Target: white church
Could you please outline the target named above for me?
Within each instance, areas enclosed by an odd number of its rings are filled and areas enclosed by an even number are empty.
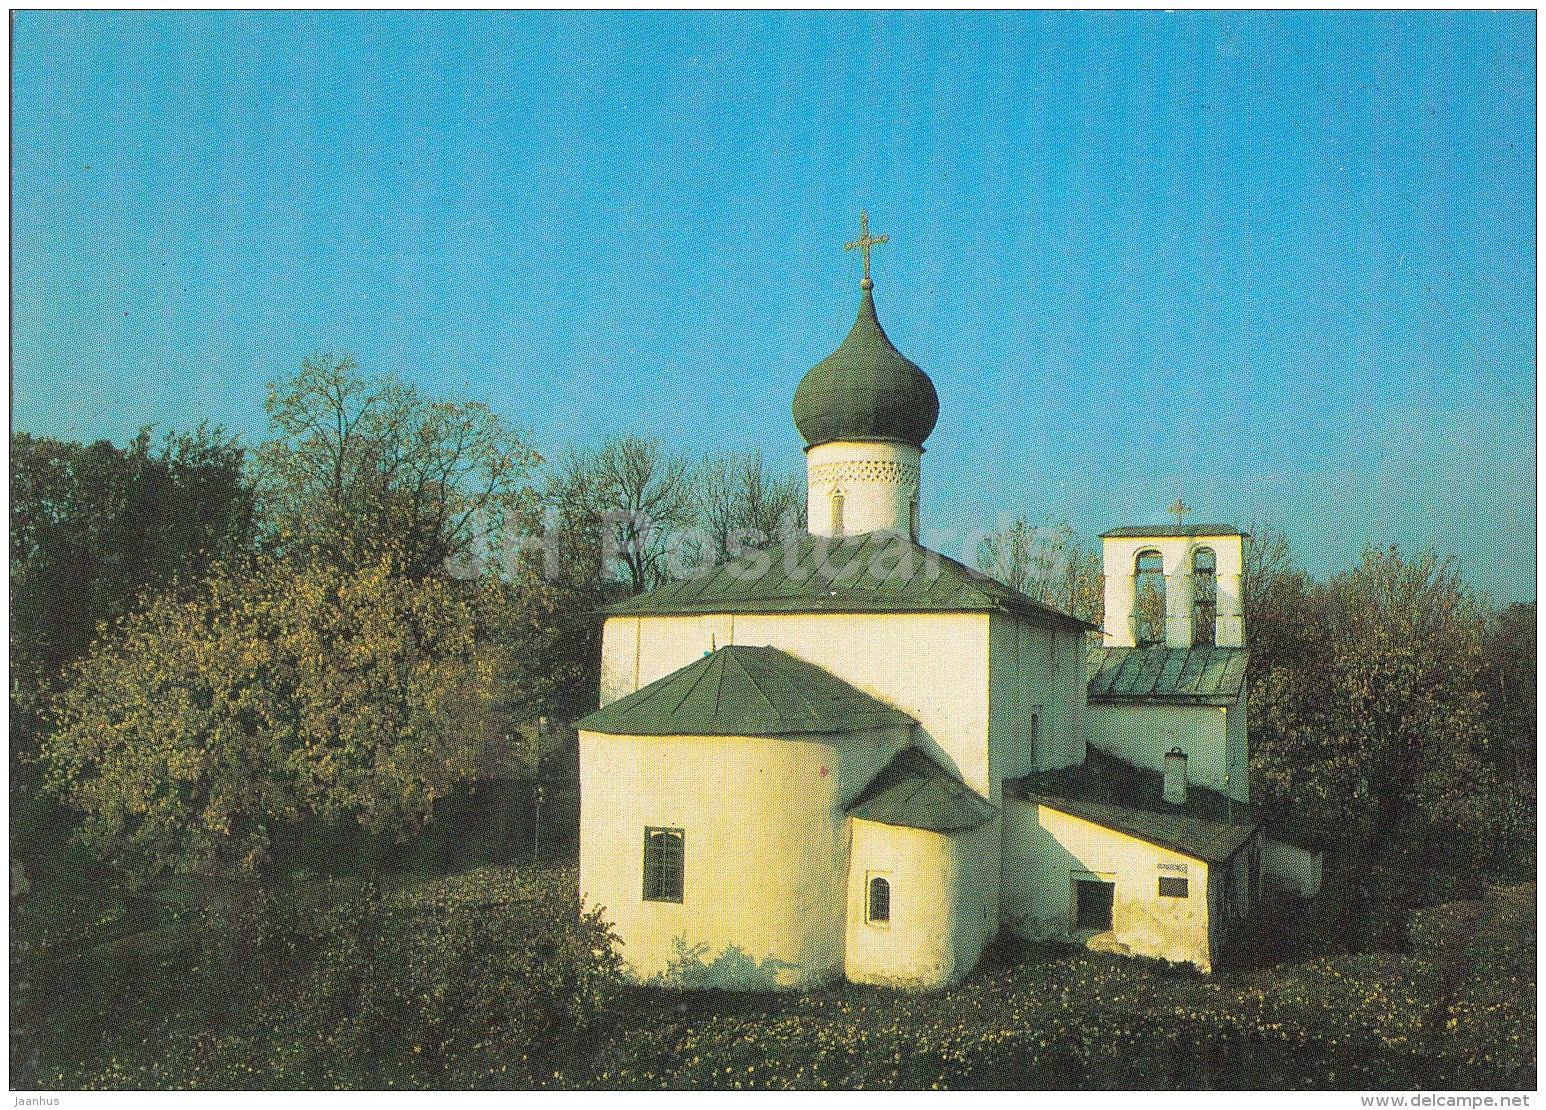
[[[1241,531],[1227,526],[1125,527],[1104,534],[1104,628],[1098,630],[918,544],[921,459],[940,407],[931,379],[893,347],[875,316],[866,229],[857,245],[867,252],[857,321],[839,347],[806,374],[793,395],[794,423],[807,444],[807,534],[609,607],[603,630],[601,708],[578,723],[581,778],[580,893],[614,923],[628,972],[642,982],[754,989],[810,987],[835,980],[934,989],[961,980],[1000,932],[1213,968],[1225,937],[1244,920],[1269,877],[1307,896],[1319,887],[1319,857],[1268,838],[1250,810]],[[1139,576],[1160,574],[1164,585],[1163,633],[1139,615]]]

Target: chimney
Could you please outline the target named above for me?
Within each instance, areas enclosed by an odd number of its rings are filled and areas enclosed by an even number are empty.
[[[1163,788],[1163,800],[1167,803],[1179,805],[1187,801],[1187,785],[1186,778],[1187,756],[1181,748],[1175,746],[1163,756],[1164,775]]]

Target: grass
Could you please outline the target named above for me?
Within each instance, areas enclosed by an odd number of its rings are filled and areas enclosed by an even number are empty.
[[[763,1089],[1069,1089],[1282,1089],[1535,1087],[1534,885],[1489,892],[1482,902],[1448,902],[1414,918],[1411,951],[1346,953],[1285,961],[1243,972],[1203,977],[1158,964],[1075,950],[1010,944],[953,990],[903,998],[886,991],[848,985],[806,995],[669,995],[643,990],[632,991],[623,1021],[591,1057],[560,1070],[547,1085],[560,1088]]]
[[[1380,942],[1357,952],[1336,944],[1346,931],[1340,916],[1284,905],[1257,922],[1261,944],[1238,954],[1233,969],[1205,977],[1189,969],[1071,949],[1003,941],[962,984],[944,992],[909,995],[846,984],[807,994],[688,992],[628,986],[612,1001],[600,1026],[544,1053],[456,1072],[458,1086],[495,1088],[723,1090],[918,1089],[1514,1089],[1535,1087],[1535,886],[1491,886],[1399,915],[1374,908]],[[255,1088],[349,1085],[350,1072],[286,1027],[237,1021],[223,1030],[179,1025],[174,1018],[117,1040],[105,1055],[48,1073],[46,1086],[128,1088],[201,1086]],[[388,897],[432,910],[455,902],[574,889],[571,865],[538,868],[485,867],[458,876],[400,882]],[[411,1056],[382,1085],[432,1088],[446,1085],[445,1071],[420,1070]]]

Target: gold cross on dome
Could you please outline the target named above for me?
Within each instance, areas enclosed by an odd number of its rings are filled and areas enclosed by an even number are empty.
[[[1183,514],[1193,511],[1191,507],[1186,505],[1179,497],[1176,502],[1165,510],[1176,515],[1178,528],[1183,527]]]
[[[845,250],[860,249],[863,253],[863,267],[864,271],[863,280],[867,287],[870,282],[870,250],[872,246],[888,242],[890,235],[884,235],[877,237],[871,237],[868,232],[867,212],[861,209],[861,235],[858,240],[843,245]]]

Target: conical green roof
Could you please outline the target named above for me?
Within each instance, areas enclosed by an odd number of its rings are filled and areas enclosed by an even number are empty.
[[[872,781],[849,808],[848,812],[854,817],[879,823],[942,832],[950,832],[978,827],[990,821],[997,811],[993,805],[972,791],[919,748],[907,748],[902,750]]]
[[[821,668],[772,647],[737,645],[724,647],[583,718],[575,727],[586,731],[625,735],[742,736],[772,736],[853,732],[878,727],[915,724],[913,717],[859,690]]]
[[[793,420],[809,447],[838,440],[898,440],[921,447],[937,421],[940,403],[930,378],[893,346],[878,322],[870,282],[863,285],[857,320],[839,348],[808,371],[797,387],[793,402]]]

